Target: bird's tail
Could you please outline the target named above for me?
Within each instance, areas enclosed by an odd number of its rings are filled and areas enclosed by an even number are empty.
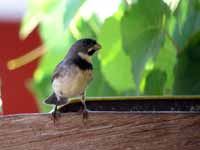
[[[54,92],[53,94],[52,94],[48,97],[46,97],[48,98],[44,100],[44,103],[47,104],[52,104],[56,105],[57,103],[57,98]]]
[[[54,92],[53,94],[52,94],[46,99],[44,101],[45,104],[54,105],[59,105],[57,106],[62,105],[66,104],[68,99],[66,98],[60,98],[60,100],[58,100]]]

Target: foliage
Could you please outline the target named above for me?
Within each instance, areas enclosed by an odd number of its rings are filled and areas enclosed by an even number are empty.
[[[62,0],[58,1],[54,0],[47,0],[39,1],[29,0],[29,5],[27,14],[23,20],[20,34],[22,38],[27,37],[32,30],[37,26],[39,26],[40,33],[45,47],[48,51],[43,57],[32,81],[32,87],[39,99],[43,99],[49,95],[51,91],[50,80],[52,72],[55,66],[67,53],[67,51],[73,42],[80,38],[88,37],[96,39],[103,46],[98,55],[93,58],[94,66],[94,79],[87,91],[87,96],[105,96],[128,95],[166,95],[179,94],[183,95],[200,94],[200,76],[199,65],[200,55],[199,51],[200,39],[200,1],[196,0],[157,0],[151,1],[147,0],[129,1],[112,1],[113,5],[118,5],[118,9],[113,9],[111,4],[109,11],[102,8],[102,12],[95,12],[94,5],[101,7],[100,3],[104,4],[109,2],[103,0],[98,2],[90,4],[92,0]],[[89,15],[84,12],[90,8]],[[103,13],[105,18],[100,17]]]

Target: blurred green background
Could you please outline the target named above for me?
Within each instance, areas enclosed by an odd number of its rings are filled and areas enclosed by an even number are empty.
[[[46,54],[42,57],[40,64],[35,73],[34,78],[30,85],[40,102],[48,96],[51,92],[51,75],[56,65],[63,59],[71,45],[77,40],[81,38],[95,38],[103,47],[93,59],[94,67],[94,78],[87,91],[87,96],[97,97],[100,96],[161,95],[200,95],[200,0],[104,0],[99,1],[91,0],[29,0],[27,13],[23,20],[20,33],[21,38],[26,38],[33,30],[37,26],[39,26],[39,31],[43,41],[43,45],[47,50]],[[47,111],[51,108],[42,104],[43,111]]]

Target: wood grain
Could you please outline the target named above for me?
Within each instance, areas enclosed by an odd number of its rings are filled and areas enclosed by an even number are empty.
[[[85,122],[83,122],[81,113],[67,113],[61,116],[61,118],[54,124],[51,119],[51,115],[47,114],[16,115],[12,116],[5,116],[0,118],[0,150],[200,150],[200,114],[149,114],[127,113],[112,113],[103,112],[99,113],[89,113],[89,119]]]

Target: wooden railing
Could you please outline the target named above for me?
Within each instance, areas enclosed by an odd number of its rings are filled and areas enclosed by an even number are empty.
[[[148,98],[127,98],[102,98],[97,100],[90,99],[87,103],[89,109],[95,110],[95,112],[89,112],[89,120],[83,121],[81,112],[72,112],[81,109],[81,104],[76,100],[70,105],[61,107],[59,110],[62,112],[67,112],[69,113],[62,114],[59,120],[54,123],[50,114],[24,114],[5,116],[0,117],[0,150],[117,150],[115,149],[124,150],[200,150],[200,116],[199,111],[200,102],[198,98],[180,98],[176,99],[170,98],[158,99],[154,97]],[[165,108],[174,107],[169,111],[165,110]],[[160,111],[158,111],[158,107],[164,105]],[[143,105],[147,110],[141,111]],[[188,111],[184,111],[183,109],[189,109]],[[126,107],[128,111],[124,111]],[[120,112],[116,110],[120,108]],[[152,107],[154,110],[150,111]],[[166,102],[167,99],[169,103]]]

